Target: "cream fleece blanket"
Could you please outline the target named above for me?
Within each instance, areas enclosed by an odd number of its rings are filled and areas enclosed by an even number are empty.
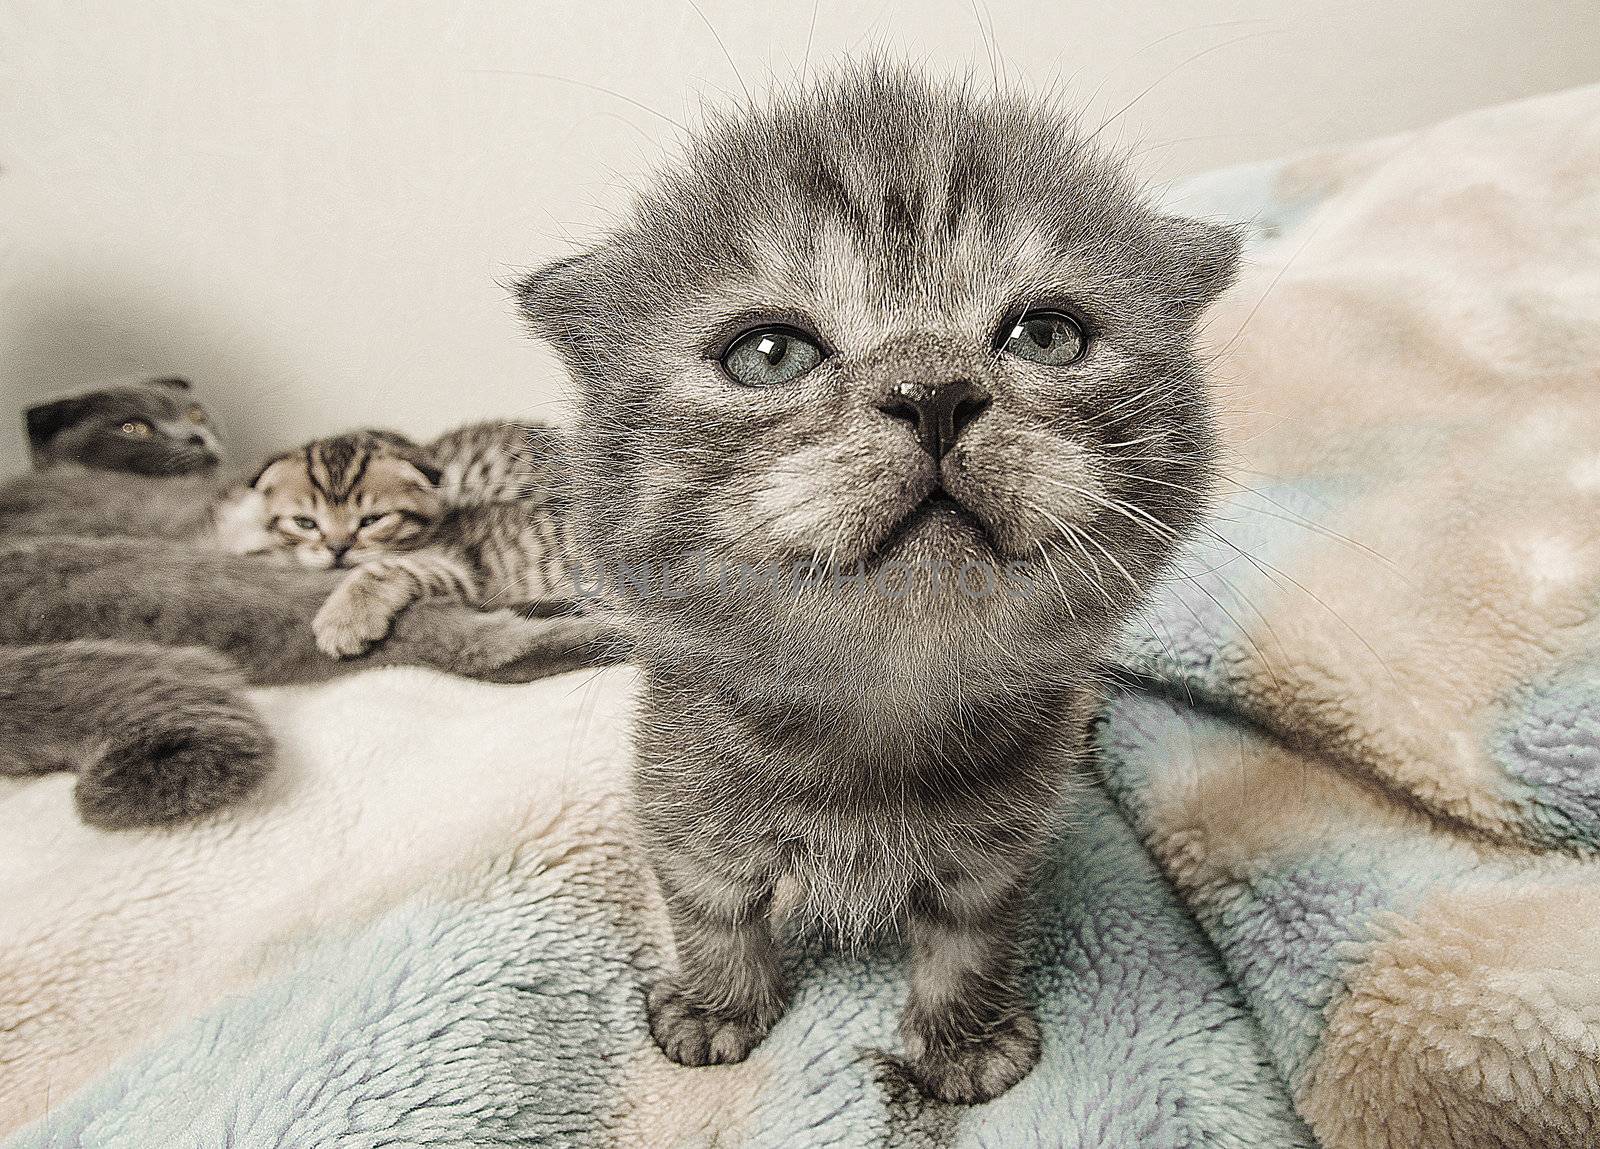
[[[892,1055],[904,973],[891,959],[802,954],[794,1009],[746,1065],[690,1071],[666,1063],[643,1032],[639,987],[661,961],[663,936],[652,887],[632,851],[620,800],[632,672],[623,669],[502,688],[401,669],[260,697],[286,760],[273,789],[225,820],[172,834],[105,836],[73,823],[65,777],[7,783],[0,791],[0,1126],[14,1146],[618,1145],[623,1146],[1325,1146],[1329,1149],[1573,1149],[1600,1144],[1600,368],[1600,88],[1478,113],[1414,135],[1190,183],[1179,203],[1253,223],[1252,267],[1209,325],[1227,405],[1234,484],[1209,533],[1128,642],[1129,689],[1111,701],[1099,733],[1104,790],[1091,792],[1042,881],[1032,981],[1047,1035],[1041,1067],[1006,1097],[969,1111],[928,1104],[906,1089]]]

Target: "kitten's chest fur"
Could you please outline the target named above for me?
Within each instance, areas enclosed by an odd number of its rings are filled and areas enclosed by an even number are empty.
[[[725,879],[767,891],[774,915],[855,944],[899,923],[921,893],[1011,880],[1034,862],[1041,823],[1056,818],[1071,787],[1094,692],[1060,687],[1041,688],[1030,696],[969,700],[963,713],[909,725],[880,724],[876,735],[856,725],[865,716],[806,711],[804,702],[788,705],[688,694],[682,681],[652,684],[634,773],[639,816],[681,862],[680,881],[716,884]]]

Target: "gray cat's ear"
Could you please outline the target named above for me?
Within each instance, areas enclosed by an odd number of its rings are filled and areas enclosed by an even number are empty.
[[[591,294],[604,249],[595,249],[546,264],[514,282],[513,287],[519,308],[534,334],[551,342],[560,350],[569,352],[575,350],[589,324]]]
[[[192,390],[192,383],[185,378],[176,376],[155,377],[147,381],[149,385],[158,386],[179,391],[187,392]]]
[[[83,397],[73,397],[36,405],[27,409],[24,414],[29,441],[32,448],[37,449],[42,448],[61,431],[79,420],[91,405],[91,401]]]
[[[1163,279],[1184,318],[1192,322],[1234,282],[1238,271],[1243,243],[1243,228],[1187,217],[1161,216],[1156,223],[1165,250]]]

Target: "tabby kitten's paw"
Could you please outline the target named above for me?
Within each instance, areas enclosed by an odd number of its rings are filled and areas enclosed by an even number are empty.
[[[315,615],[312,625],[318,647],[326,654],[341,659],[357,657],[366,653],[389,634],[395,617],[386,604],[358,591],[351,593],[351,587],[347,583],[332,593]]]
[[[959,1039],[926,1040],[911,1023],[903,1027],[909,1056],[906,1068],[926,1096],[945,1102],[970,1105],[989,1101],[1006,1092],[1030,1072],[1040,1056],[1040,1034],[1036,1020],[1029,1012],[1019,1012],[992,1026],[981,1039]]]
[[[681,1065],[695,1067],[743,1062],[769,1030],[771,1023],[755,1016],[710,1009],[693,1003],[672,978],[652,986],[647,998],[647,1013],[652,1036],[667,1057]]]

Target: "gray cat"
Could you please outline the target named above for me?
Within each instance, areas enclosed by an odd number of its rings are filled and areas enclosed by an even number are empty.
[[[0,539],[47,536],[158,538],[204,545],[213,533],[215,509],[229,487],[229,481],[215,470],[173,477],[159,477],[61,465],[0,481]]]
[[[41,469],[70,464],[96,469],[162,476],[192,474],[215,468],[221,459],[220,443],[211,426],[209,412],[192,394],[192,384],[180,377],[166,376],[101,388],[28,408],[25,419],[34,466]]]
[[[1040,1035],[1020,982],[1030,878],[1072,792],[1098,696],[1096,667],[1205,507],[1216,455],[1209,398],[1192,340],[1201,311],[1232,280],[1239,246],[1233,231],[1156,212],[1124,169],[1059,110],[1022,97],[938,84],[896,67],[869,65],[713,123],[600,247],[535,272],[519,288],[533,330],[553,343],[577,377],[576,516],[588,558],[629,574],[613,585],[646,678],[633,778],[638,820],[671,916],[679,969],[648,992],[649,1027],[666,1055],[687,1066],[742,1061],[785,1010],[777,926],[817,924],[852,941],[891,925],[909,933],[912,985],[901,1027],[909,1076],[931,1097],[971,1104],[1001,1095],[1037,1061]]]

